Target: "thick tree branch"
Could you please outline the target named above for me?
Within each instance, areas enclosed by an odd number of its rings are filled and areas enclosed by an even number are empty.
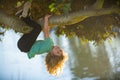
[[[54,26],[59,25],[57,26],[71,25],[82,21],[87,18],[94,16],[98,16],[103,15],[114,13],[119,13],[120,11],[120,9],[118,8],[109,8],[107,9],[92,10],[83,10],[76,12],[64,15],[51,16],[49,19],[49,23],[51,27]],[[41,25],[43,25],[44,21],[43,23],[44,20],[43,20],[38,23]]]
[[[0,10],[0,23],[4,25],[3,27],[6,27],[7,25],[7,27],[12,29],[18,32],[25,33],[29,33],[32,29],[32,28],[28,26],[28,25],[18,18],[16,17],[11,16]]]

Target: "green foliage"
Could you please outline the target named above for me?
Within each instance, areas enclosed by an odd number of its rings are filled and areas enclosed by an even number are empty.
[[[55,3],[51,3],[49,6],[49,8],[51,12],[55,11]]]
[[[81,40],[82,42],[95,41],[95,44],[97,44],[101,43],[107,39],[112,39],[110,38],[114,36],[114,37],[118,34],[114,32],[113,33],[111,27],[109,26],[106,27],[109,29],[106,29],[102,27],[101,28],[103,29],[97,28],[93,28],[95,29],[91,28],[91,30],[87,29],[87,27],[81,28],[79,27],[79,29],[77,29],[78,27],[73,27],[75,28],[71,27],[67,27],[63,29],[64,28],[59,28],[56,33],[58,36],[64,34],[66,34],[67,37],[70,38],[74,36],[78,36]]]
[[[116,35],[116,33],[112,32],[112,25],[117,23],[112,19],[104,16],[102,18],[101,16],[99,17],[88,19],[85,20],[76,24],[65,27],[58,27],[56,34],[58,35],[65,34],[66,34],[66,36],[70,38],[71,37],[75,35],[81,38],[81,41],[85,42],[90,41],[95,41],[95,43],[99,43],[107,39],[111,39],[109,38]],[[96,0],[28,0],[32,2],[31,12],[31,16],[36,20],[37,20],[41,17],[45,17],[43,16],[47,14],[53,14],[51,15],[58,14],[66,14],[70,12],[74,12],[80,10],[80,9],[82,10],[86,7],[92,6]],[[0,0],[0,9],[2,9],[15,16],[16,11],[20,10],[19,9],[15,7],[17,7],[22,5],[22,1],[26,2],[27,0],[9,0]],[[111,7],[115,5],[116,7],[116,5],[120,7],[120,0],[104,0],[104,3],[103,8],[107,8]],[[120,20],[118,17],[118,21],[120,25]],[[10,3],[11,2],[13,3]],[[116,19],[117,21],[117,18]]]
[[[103,41],[108,40],[112,39],[110,38],[112,37],[116,37],[117,33],[116,33],[112,31],[113,25],[113,23],[116,23],[117,25],[116,21],[112,15],[107,16],[106,14],[106,16],[102,16],[94,17],[89,18],[81,22],[70,26],[62,27],[63,28],[59,27],[56,32],[56,33],[58,36],[63,34],[67,34],[65,35],[70,38],[74,36],[76,36],[80,38],[82,43],[84,43],[90,41],[94,41],[95,46],[97,44],[103,43]]]
[[[28,0],[32,3],[33,0]]]
[[[54,2],[52,2],[49,6],[50,12],[55,13],[53,14],[58,14],[65,13],[65,14],[69,13],[71,5],[71,0],[54,0]]]

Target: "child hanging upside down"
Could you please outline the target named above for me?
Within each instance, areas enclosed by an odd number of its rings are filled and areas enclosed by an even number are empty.
[[[50,74],[54,74],[57,75],[57,72],[60,70],[62,70],[63,65],[66,60],[67,57],[63,50],[59,47],[58,46],[54,46],[52,39],[49,37],[49,33],[48,18],[50,16],[46,15],[48,16],[45,16],[45,21],[43,29],[44,34],[45,38],[45,40],[39,40],[35,42],[28,53],[28,57],[31,58],[35,56],[37,54],[41,54],[45,52],[49,52],[48,53],[46,57],[46,61],[45,59],[47,70],[48,70]]]
[[[28,56],[29,59],[33,58],[36,55],[43,54],[41,53],[46,53],[46,52],[48,53],[45,60],[46,64],[46,67],[49,73],[55,75],[57,75],[59,70],[60,71],[61,71],[64,64],[67,58],[67,56],[61,48],[57,46],[54,46],[54,44],[52,40],[49,36],[49,32],[48,19],[50,17],[49,15],[45,16],[44,21],[45,19],[44,23],[43,30],[45,38],[45,40],[40,40],[36,41],[36,39],[41,31],[42,29],[40,25],[29,17],[28,16],[26,17],[21,17],[22,20],[31,27],[34,29],[29,33],[25,34],[19,39],[18,43],[18,47],[22,52],[26,52]]]

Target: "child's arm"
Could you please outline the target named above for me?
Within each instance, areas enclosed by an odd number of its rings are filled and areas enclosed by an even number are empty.
[[[46,15],[44,19],[44,23],[43,30],[45,38],[48,38],[49,36],[49,30],[48,19],[50,16],[51,15]]]

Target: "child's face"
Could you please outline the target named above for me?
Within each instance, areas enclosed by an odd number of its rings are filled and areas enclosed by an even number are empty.
[[[51,52],[51,53],[55,55],[60,56],[64,53],[63,52],[61,48],[57,46],[54,46]]]

